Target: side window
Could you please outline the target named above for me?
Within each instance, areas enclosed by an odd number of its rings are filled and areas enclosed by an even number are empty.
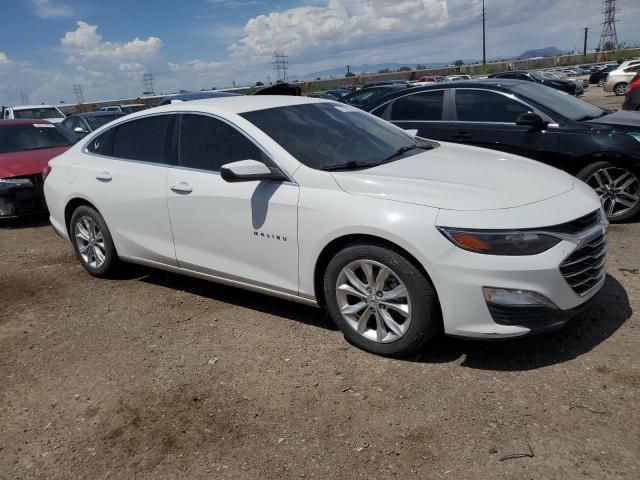
[[[455,93],[457,121],[514,123],[519,115],[531,111],[526,106],[503,95],[489,91],[483,90],[473,90],[457,89]]]
[[[240,132],[226,123],[211,117],[197,114],[183,114],[181,123],[179,145],[179,161],[181,166],[217,172],[222,165],[235,161],[251,159],[265,161],[261,150]]]
[[[113,140],[115,136],[115,132],[116,128],[112,128],[96,137],[90,141],[86,148],[91,153],[97,154],[105,156],[111,156],[113,151]]]
[[[156,115],[158,116],[147,117],[121,124],[115,128],[115,136],[113,140],[113,151],[112,156],[120,158],[159,163],[163,163],[163,155],[166,149],[167,137],[169,125],[172,124],[170,115]]]
[[[431,92],[419,93],[405,96],[398,99],[394,102],[391,108],[391,120],[406,120],[429,121],[427,120],[437,121],[442,120],[443,101],[444,97],[444,90]]]

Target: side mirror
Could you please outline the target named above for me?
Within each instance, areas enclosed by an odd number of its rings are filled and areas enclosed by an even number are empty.
[[[278,182],[285,181],[286,178],[279,169],[269,167],[263,163],[255,160],[242,160],[223,165],[221,168],[221,176],[223,180],[231,183],[238,182],[261,181],[271,181]]]
[[[520,126],[526,126],[530,127],[530,131],[539,131],[543,130],[548,126],[548,122],[543,119],[540,115],[531,112],[527,112],[520,115],[516,120],[516,124]]]
[[[84,129],[80,127],[75,127],[73,130],[75,133],[83,135],[89,133]]]

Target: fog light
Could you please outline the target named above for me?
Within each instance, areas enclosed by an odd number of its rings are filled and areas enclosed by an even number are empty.
[[[558,308],[554,303],[544,296],[536,292],[524,290],[487,287],[483,287],[483,294],[486,302],[494,305],[511,306],[545,306],[554,309]]]

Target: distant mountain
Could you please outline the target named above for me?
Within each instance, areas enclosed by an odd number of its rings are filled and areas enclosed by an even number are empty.
[[[376,73],[381,70],[388,69],[392,71],[397,70],[405,65],[415,70],[416,64],[414,63],[382,63],[378,64],[374,64],[350,65],[350,71],[356,74],[365,73]],[[312,78],[314,79],[318,77],[322,78],[335,77],[343,77],[346,73],[346,66],[342,66],[337,68],[331,68],[309,73],[300,76],[304,78]],[[423,63],[419,64],[428,67],[432,67],[442,65],[442,63],[435,64]]]
[[[522,59],[538,57],[549,57],[561,55],[564,52],[555,47],[546,47],[546,48],[530,50],[526,51],[517,57],[517,59]]]

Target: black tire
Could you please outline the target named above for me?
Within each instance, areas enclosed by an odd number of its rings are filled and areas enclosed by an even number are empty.
[[[69,234],[71,242],[77,257],[83,267],[93,276],[101,278],[108,278],[116,274],[120,266],[120,262],[109,230],[103,218],[94,208],[87,206],[80,206],[73,212],[69,226]],[[104,251],[104,261],[100,265],[94,264],[90,264],[80,251],[80,247],[76,238],[76,227],[81,220],[86,217],[90,218],[98,228],[101,234],[102,242],[104,248],[99,250]]]
[[[592,187],[596,187],[596,183],[591,177],[597,172],[604,169],[612,169],[626,170],[637,178],[640,178],[640,173],[637,168],[623,167],[618,164],[615,165],[607,161],[598,161],[588,165],[578,172],[577,177],[588,184]],[[626,222],[635,218],[640,214],[640,200],[635,205],[635,206],[624,213],[608,217],[609,222],[616,223]],[[603,207],[607,213],[608,202],[603,201]],[[596,190],[597,193],[603,198],[601,193]],[[636,190],[636,194],[640,194],[640,191]]]
[[[436,293],[431,283],[420,270],[402,255],[384,246],[372,244],[359,244],[345,247],[331,259],[326,269],[323,282],[326,307],[331,317],[349,342],[369,352],[389,356],[406,356],[419,349],[438,332],[442,324],[440,307]],[[336,290],[338,278],[344,267],[360,260],[369,260],[386,267],[403,283],[410,298],[411,312],[411,320],[402,336],[392,341],[384,343],[369,339],[359,333],[343,317],[338,302]],[[371,313],[370,322],[375,322],[378,317]],[[396,278],[388,281],[396,282]],[[362,311],[370,309],[367,307]]]
[[[614,86],[614,90],[613,90],[616,96],[623,96],[626,94],[627,90],[628,83],[624,82],[620,82]]]
[[[604,87],[604,86],[606,82],[604,79],[600,79],[597,83],[598,86],[600,87]]]

